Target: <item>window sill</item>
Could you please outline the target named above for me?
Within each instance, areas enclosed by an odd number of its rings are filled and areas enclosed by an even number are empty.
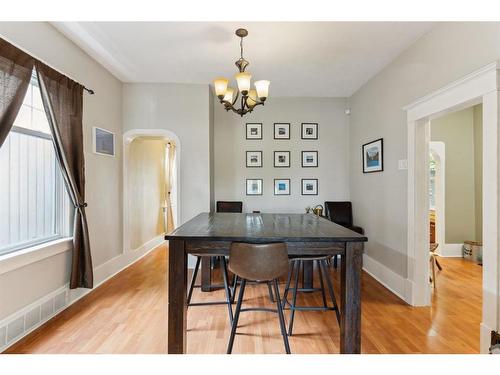
[[[0,256],[0,275],[53,256],[68,251],[72,249],[72,239],[70,236],[41,244]]]

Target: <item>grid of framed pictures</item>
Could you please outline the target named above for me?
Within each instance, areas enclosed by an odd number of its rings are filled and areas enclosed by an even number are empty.
[[[301,150],[296,159],[297,163],[300,157],[300,168],[317,168],[319,164],[319,152],[316,150],[307,150]],[[292,158],[291,151],[285,150],[274,150],[273,154],[273,168],[290,168],[292,165]],[[278,122],[273,124],[273,139],[278,141],[285,140],[291,140],[292,128],[292,123]],[[264,167],[263,150],[245,150],[246,168],[260,168]],[[247,140],[263,140],[263,123],[246,123],[245,132],[245,136]],[[301,123],[301,140],[318,140],[318,123]],[[291,195],[291,179],[287,178],[276,178],[274,181],[274,195]],[[246,195],[263,195],[263,179],[257,178],[248,178],[246,181]],[[301,195],[318,195],[318,179],[301,179]]]

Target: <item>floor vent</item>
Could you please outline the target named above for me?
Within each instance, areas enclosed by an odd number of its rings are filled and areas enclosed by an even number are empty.
[[[15,314],[0,322],[0,353],[16,341],[41,325],[47,321],[66,307],[68,303],[68,288],[64,287],[48,295]]]

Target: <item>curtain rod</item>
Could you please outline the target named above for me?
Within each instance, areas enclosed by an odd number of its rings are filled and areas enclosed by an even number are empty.
[[[94,90],[88,88],[84,86],[83,85],[83,89],[89,93],[90,95],[94,95],[95,94]]]

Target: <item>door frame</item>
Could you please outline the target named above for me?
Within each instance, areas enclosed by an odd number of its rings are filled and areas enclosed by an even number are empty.
[[[176,176],[175,180],[177,184],[176,189],[176,201],[171,204],[177,206],[174,215],[174,223],[180,223],[180,196],[181,192],[180,183],[180,165],[181,145],[178,136],[173,132],[163,129],[133,129],[123,133],[123,174],[122,178],[123,190],[123,216],[122,220],[123,234],[123,252],[126,253],[136,249],[131,249],[129,225],[129,214],[128,203],[129,197],[128,174],[130,154],[130,145],[137,137],[161,137],[174,142],[176,149],[175,158]]]
[[[403,108],[407,117],[408,167],[407,193],[408,203],[408,227],[407,242],[408,282],[407,299],[413,306],[429,306],[431,295],[429,280],[429,254],[428,249],[429,237],[428,214],[429,203],[428,188],[428,173],[430,130],[430,121],[436,117],[481,103],[483,104],[483,298],[482,319],[480,331],[480,345],[482,353],[487,353],[490,342],[490,334],[492,330],[497,330],[499,322],[499,259],[499,216],[500,210],[498,197],[499,191],[499,133],[498,128],[500,113],[500,87],[499,62],[494,62],[426,96]]]

